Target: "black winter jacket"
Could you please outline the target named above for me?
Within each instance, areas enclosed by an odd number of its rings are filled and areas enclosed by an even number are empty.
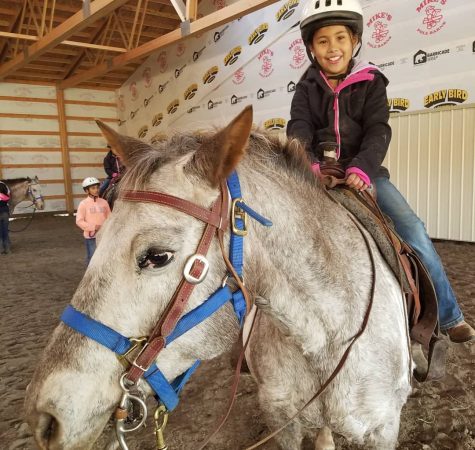
[[[104,165],[104,169],[108,176],[108,178],[112,178],[114,173],[118,174],[123,172],[123,168],[118,157],[114,155],[113,151],[109,151],[104,159],[103,163]]]
[[[387,151],[391,137],[391,129],[388,123],[389,113],[386,90],[387,78],[373,65],[359,62],[355,65],[349,75],[334,90],[318,68],[313,63],[297,85],[291,106],[291,118],[287,127],[287,136],[299,139],[306,147],[313,162],[322,160],[322,152],[317,145],[322,142],[334,142],[340,144],[339,161],[346,167],[357,167],[372,179],[376,176],[389,176],[387,169],[381,166]]]

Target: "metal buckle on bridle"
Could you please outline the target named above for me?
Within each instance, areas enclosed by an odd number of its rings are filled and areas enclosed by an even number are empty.
[[[128,339],[134,344],[125,353],[116,355],[117,358],[122,365],[125,369],[129,369],[133,362],[129,358],[135,351],[140,350],[140,353],[148,338],[146,337],[140,337],[138,338],[132,338]]]
[[[190,256],[187,261],[184,268],[183,273],[185,280],[189,283],[195,285],[201,283],[205,278],[208,272],[209,268],[209,263],[205,256],[199,254],[195,254]],[[197,277],[193,276],[191,273],[194,263],[198,261],[203,264],[203,268],[201,274]]]
[[[232,229],[233,233],[239,236],[246,236],[248,233],[248,216],[246,212],[236,204],[239,203],[244,203],[242,198],[235,198],[232,203],[231,212],[231,221]],[[243,222],[243,229],[237,227],[236,222],[237,219],[241,219]]]
[[[115,428],[117,439],[122,450],[129,450],[125,440],[124,434],[135,431],[143,425],[144,425],[147,418],[147,407],[144,401],[139,397],[130,393],[130,388],[126,386],[125,381],[126,372],[120,377],[120,385],[123,391],[123,394],[119,404],[115,412],[116,427]],[[140,409],[140,415],[137,419],[136,417],[129,418],[129,408],[131,405],[134,410],[137,405]],[[126,424],[131,424],[130,426],[126,426]]]

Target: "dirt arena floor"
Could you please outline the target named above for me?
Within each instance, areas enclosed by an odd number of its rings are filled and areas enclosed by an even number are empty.
[[[12,235],[14,253],[0,256],[2,272],[0,290],[0,450],[36,449],[23,416],[23,404],[25,389],[32,375],[37,360],[63,309],[67,305],[83,274],[85,249],[80,231],[74,226],[74,217],[37,216],[27,231]],[[451,345],[447,375],[442,381],[419,385],[415,383],[413,394],[403,410],[399,444],[400,450],[439,449],[475,450],[475,345]],[[193,450],[214,427],[226,408],[232,376],[228,354],[202,365],[184,390],[181,403],[170,419],[167,429],[168,449],[173,450]],[[256,388],[250,376],[242,376],[237,402],[230,419],[221,432],[207,448],[215,450],[230,449],[242,449],[267,435],[268,431],[261,418],[256,398]],[[438,242],[436,246],[448,270],[449,276],[468,320],[475,324],[475,245],[450,242]],[[152,427],[148,427],[129,438],[130,449],[151,450],[155,448]],[[337,448],[344,449],[356,448],[345,443],[338,437]],[[107,439],[104,435],[94,449],[102,449]],[[261,448],[268,450],[276,449],[275,444],[269,443]],[[19,221],[12,224],[12,228],[18,228],[23,224]],[[314,448],[308,442],[305,449]]]

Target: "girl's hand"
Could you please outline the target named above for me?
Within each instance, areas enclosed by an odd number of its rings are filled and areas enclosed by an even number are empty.
[[[352,188],[359,191],[363,191],[367,189],[368,185],[356,174],[352,173],[347,177],[346,181],[346,185],[347,185]]]

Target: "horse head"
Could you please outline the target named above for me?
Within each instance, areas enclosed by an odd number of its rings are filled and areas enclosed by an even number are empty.
[[[165,313],[184,275],[184,267],[197,250],[205,225],[194,217],[163,203],[125,201],[128,192],[158,192],[187,201],[199,208],[209,209],[220,196],[220,184],[235,168],[245,153],[252,124],[252,110],[249,106],[225,128],[209,135],[178,135],[153,147],[130,137],[121,136],[103,123],[98,124],[108,142],[119,154],[128,169],[119,187],[119,197],[111,217],[105,222],[98,235],[98,246],[89,266],[71,301],[73,308],[126,337],[150,336]],[[120,401],[122,393],[119,382],[124,369],[113,352],[62,323],[54,331],[27,390],[25,406],[28,420],[40,449],[89,449],[97,439]],[[166,380],[173,380],[192,366],[196,360],[208,360],[231,348],[239,333],[239,324],[229,303],[212,316],[165,347],[155,361]],[[184,312],[194,309],[222,284],[227,272],[218,241],[212,238],[206,258],[210,265],[207,274],[196,283]],[[150,387],[141,380],[136,387],[145,395],[150,395]]]
[[[28,178],[28,185],[26,197],[27,198],[32,201],[36,209],[43,210],[45,206],[40,183],[38,177],[36,176],[32,179]]]

